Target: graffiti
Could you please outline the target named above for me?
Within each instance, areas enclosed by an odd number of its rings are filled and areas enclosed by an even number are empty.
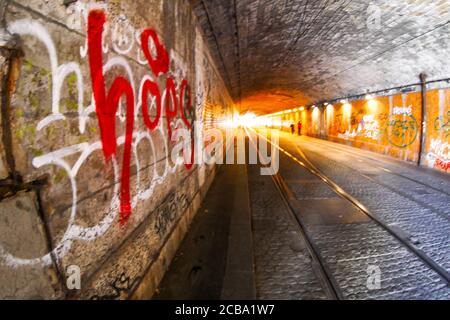
[[[436,159],[434,165],[435,168],[440,169],[446,171],[448,171],[450,168],[450,160],[444,161],[440,159]]]
[[[95,295],[90,298],[92,300],[109,300],[124,299],[128,298],[130,293],[141,281],[143,277],[137,277],[133,280],[131,280],[131,277],[127,277],[125,273],[123,273],[112,282],[108,285],[112,289],[113,293],[106,295],[98,296],[100,295]]]
[[[395,115],[404,115],[402,114],[408,115],[412,115],[412,106],[407,106],[409,107],[394,107],[393,110],[392,114]]]
[[[347,113],[344,109],[344,114],[343,118],[349,119],[350,125],[352,126],[356,126],[360,123],[360,119],[363,117],[364,113],[364,111],[362,110],[355,111],[350,114],[349,112]],[[347,122],[348,124],[348,119]]]
[[[428,163],[431,168],[437,168],[446,171],[450,169],[450,144],[442,141],[438,139],[432,139],[430,143],[430,150],[427,156]]]
[[[136,31],[125,16],[123,14],[119,14],[114,20],[113,24],[113,28],[111,36],[112,43],[114,50],[123,55],[127,54],[133,49],[135,39]]]
[[[376,140],[378,140],[380,135],[380,126],[378,121],[376,120],[374,115],[364,115],[359,124],[357,129],[358,135],[371,139]]]
[[[357,147],[366,147],[372,151],[382,153],[408,161],[417,161],[421,136],[420,130],[422,125],[420,108],[416,108],[421,102],[420,92],[410,92],[392,95],[385,97],[377,97],[370,101],[364,100],[358,100],[350,104],[343,100],[340,106],[332,107],[333,113],[327,113],[325,126],[328,139]],[[429,142],[433,137],[432,146],[427,156],[420,159],[422,163],[425,158],[430,166],[447,172],[450,165],[446,143],[449,143],[450,113],[448,109],[448,88],[439,88],[428,91],[429,98],[426,111],[428,118],[427,122],[424,126],[425,144],[428,148]],[[312,125],[307,125],[307,133],[313,136]],[[314,118],[311,110],[307,115],[309,120]],[[439,144],[436,139],[441,139]]]
[[[438,132],[444,133],[446,139],[447,138],[450,136],[450,109],[447,113],[446,118],[445,118],[442,116],[437,117],[434,122],[434,129]]]
[[[158,172],[155,165],[147,169],[152,176],[151,181],[144,184],[141,171],[145,169],[140,162],[138,152],[140,143],[147,141],[151,147],[151,156],[155,157],[154,137],[170,142],[173,128],[185,127],[192,132],[193,111],[191,105],[189,84],[183,78],[179,82],[175,80],[173,71],[169,70],[170,60],[174,53],[168,54],[154,31],[150,29],[144,29],[140,34],[140,40],[133,39],[130,26],[126,23],[123,16],[119,17],[120,26],[103,26],[106,17],[103,4],[80,4],[80,12],[87,25],[88,35],[84,47],[80,47],[80,57],[88,59],[93,94],[91,102],[84,106],[85,96],[83,78],[80,65],[75,62],[58,63],[57,49],[50,35],[44,26],[35,20],[26,19],[14,21],[8,25],[8,31],[13,34],[33,37],[44,45],[50,62],[51,82],[51,103],[49,114],[37,122],[36,130],[39,131],[55,122],[67,120],[60,108],[60,98],[64,82],[69,75],[76,76],[78,122],[79,132],[84,133],[91,114],[96,113],[100,130],[100,140],[92,142],[85,142],[67,146],[32,158],[32,165],[37,169],[52,166],[63,170],[69,179],[72,199],[70,214],[65,232],[52,251],[38,258],[24,259],[13,255],[0,246],[0,257],[6,265],[13,267],[38,264],[49,265],[53,262],[51,256],[61,257],[68,253],[74,240],[91,241],[105,234],[120,213],[119,220],[122,224],[130,217],[132,209],[136,207],[139,201],[150,199],[156,187],[164,182],[167,176],[175,172],[182,165],[189,169],[192,164],[184,164],[181,156],[175,163],[170,163],[170,145],[163,143],[165,156],[163,173]],[[97,151],[103,152],[107,162],[111,163],[115,183],[112,198],[103,218],[95,226],[82,226],[76,224],[78,196],[77,177],[83,164]],[[142,65],[146,64],[151,72],[143,76],[137,89],[130,62],[119,54],[130,52],[136,43],[141,47],[137,54],[137,61]],[[123,70],[125,75],[115,78],[107,91],[105,84],[105,77],[112,68]],[[136,171],[136,186],[134,194],[130,195],[130,160],[134,160]],[[135,130],[134,125],[141,108],[146,128],[142,130]],[[121,174],[115,150],[120,146],[124,147]],[[163,74],[167,76],[166,88],[160,88],[156,83],[155,78]],[[126,126],[125,134],[120,136],[116,134],[116,120]],[[106,44],[107,32],[117,33],[126,30],[122,37],[117,35],[112,36],[112,45]],[[103,61],[102,54],[109,51],[111,47],[119,53],[110,57],[107,61]],[[168,129],[163,130],[162,115],[164,110]],[[155,119],[150,119],[148,109],[156,109]],[[183,77],[186,71],[181,70],[177,78]],[[126,112],[123,117],[122,106],[125,101]]]
[[[157,209],[154,226],[155,229],[160,238],[163,238],[167,231],[169,226],[177,219],[177,209],[184,211],[188,206],[188,201],[187,196],[183,194],[177,196],[173,193],[168,196],[168,197],[164,203],[161,207]]]
[[[341,134],[345,132],[343,120],[343,114],[341,113],[337,113],[339,114],[336,114],[334,123],[332,127],[332,130],[334,130],[339,133],[341,133]]]
[[[339,133],[338,135],[338,138],[342,139],[347,140],[354,138],[357,136],[357,132],[355,130],[351,131],[348,130],[343,133]]]
[[[390,116],[386,113],[378,113],[376,117],[379,122],[380,123],[384,123],[384,124],[388,121],[389,117]]]
[[[100,129],[102,145],[106,161],[116,154],[117,143],[116,138],[116,117],[121,97],[125,94],[126,102],[126,129],[121,181],[120,205],[121,223],[125,222],[131,213],[130,184],[130,171],[131,147],[133,138],[135,105],[133,88],[128,80],[121,76],[115,78],[108,93],[105,92],[105,83],[102,56],[102,40],[103,28],[106,18],[104,11],[94,10],[89,13],[88,20],[88,50],[90,70],[93,92]],[[187,119],[185,109],[191,109],[190,90],[186,80],[182,81],[180,88],[180,99],[178,100],[174,80],[169,77],[166,82],[165,97],[165,113],[168,130],[168,136],[171,141],[172,135],[171,120],[176,118],[178,113],[178,101],[181,113],[181,117],[184,123],[191,130],[193,124]],[[141,35],[141,46],[150,68],[155,76],[167,73],[169,66],[169,57],[167,51],[161,44],[155,32],[150,29],[144,29]],[[149,116],[147,104],[142,104],[144,121],[149,130],[155,130],[161,117],[161,96],[157,83],[147,77],[143,80],[140,98],[142,103],[147,102],[149,92],[156,100],[156,118],[152,121]],[[148,44],[150,38],[154,44],[156,57],[152,56]],[[195,149],[191,146],[191,160]],[[192,160],[187,169],[192,166]]]
[[[406,114],[396,115],[393,114],[389,117],[386,130],[389,143],[394,146],[401,148],[404,148],[414,143],[418,135],[418,131],[419,129],[417,121],[413,115],[408,115]]]

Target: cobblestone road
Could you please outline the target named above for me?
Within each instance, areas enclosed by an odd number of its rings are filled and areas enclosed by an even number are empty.
[[[252,216],[254,252],[255,276],[257,299],[326,299],[327,297],[313,269],[311,258],[305,245],[305,241],[300,233],[299,228],[295,220],[286,209],[271,176],[260,176],[259,165],[248,166],[249,187]]]
[[[407,233],[415,244],[448,271],[450,271],[450,193],[450,180],[432,175],[420,170],[415,170],[407,166],[402,166],[378,157],[378,162],[360,155],[356,155],[354,150],[347,151],[348,147],[340,146],[330,150],[330,143],[310,138],[303,137],[299,146],[309,159],[324,173],[331,178],[348,192],[357,198],[372,212],[379,216],[390,225],[398,228]]]
[[[280,157],[280,174],[295,198],[296,213],[306,224],[306,231],[316,247],[345,299],[450,299],[450,289],[447,282],[398,240],[378,224],[357,210],[321,180],[281,152]],[[406,237],[443,268],[449,270],[450,266],[449,248],[450,240],[449,206],[450,200],[450,178],[424,170],[364,151],[316,139],[280,134],[280,146],[298,159],[302,159],[302,152],[316,167],[364,205],[372,213],[381,218],[398,233]],[[277,189],[264,186],[271,179],[267,177],[262,177],[252,169],[249,173],[251,201],[255,209],[253,215],[257,290],[261,297],[271,297],[272,292],[279,292],[281,297],[301,297],[293,280],[299,277],[298,272],[305,272],[308,268],[299,265],[304,256],[296,254],[289,249],[293,242],[292,231],[296,223],[282,221],[287,219],[280,209],[282,200],[277,198]],[[380,268],[380,285],[374,288],[367,285],[372,268]]]

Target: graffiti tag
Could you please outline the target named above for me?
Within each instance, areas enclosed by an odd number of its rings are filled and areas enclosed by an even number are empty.
[[[403,114],[399,115],[391,115],[388,120],[388,124],[386,129],[387,133],[388,140],[391,145],[401,148],[405,148],[410,145],[414,143],[417,137],[419,128],[417,121],[413,115]]]
[[[450,169],[450,144],[442,141],[438,139],[432,139],[430,145],[430,150],[427,156],[428,163],[431,168],[437,168],[446,171]]]
[[[75,76],[76,80],[79,132],[84,133],[91,114],[96,113],[100,130],[100,140],[92,142],[85,142],[67,146],[32,158],[32,164],[36,169],[51,166],[64,170],[69,180],[72,198],[72,204],[66,230],[51,252],[37,258],[23,258],[15,256],[0,245],[0,258],[5,265],[15,267],[40,264],[49,266],[52,262],[52,256],[63,257],[70,249],[74,240],[91,241],[105,234],[120,213],[120,222],[125,222],[138,202],[149,199],[157,186],[163,183],[168,175],[174,173],[183,161],[170,164],[170,150],[165,142],[171,140],[172,129],[186,127],[192,132],[193,111],[191,106],[189,85],[183,76],[185,69],[181,65],[181,76],[175,76],[169,66],[174,64],[179,67],[177,60],[171,63],[171,58],[177,56],[172,50],[169,54],[161,43],[156,33],[151,29],[131,32],[130,27],[121,15],[118,25],[103,29],[106,18],[103,4],[94,4],[93,10],[88,6],[84,8],[80,2],[80,12],[86,22],[88,35],[85,45],[80,48],[80,57],[88,59],[93,94],[92,101],[85,104],[85,87],[80,65],[75,60],[59,64],[57,57],[57,49],[53,40],[47,29],[38,21],[30,19],[22,19],[11,22],[8,26],[9,33],[33,37],[44,45],[50,62],[51,86],[51,103],[49,113],[37,123],[36,130],[40,131],[54,122],[67,120],[60,108],[62,91],[64,82],[69,75]],[[109,207],[105,209],[106,215],[94,226],[81,226],[76,223],[78,196],[77,177],[83,165],[96,151],[102,151],[107,161],[112,163],[115,184]],[[142,165],[138,155],[140,143],[148,141],[155,159],[154,134],[163,140],[165,159],[163,172],[158,172],[155,165],[149,169],[153,177],[151,181],[145,184],[141,176]],[[113,55],[107,61],[103,61],[102,53],[108,52],[111,47],[121,54],[130,52],[135,43],[140,47],[136,61],[143,66],[148,66],[150,72],[142,77],[137,88],[130,62],[120,55]],[[136,169],[136,193],[131,198],[130,191],[130,157],[134,157]],[[108,91],[105,85],[106,74],[113,68],[124,70],[124,75],[114,78]],[[138,131],[133,126],[141,108],[146,128]],[[123,144],[124,148],[121,174],[116,154],[116,149]],[[116,120],[125,123],[126,133],[120,136],[115,132]],[[165,88],[159,88],[154,78],[166,74]],[[107,29],[112,33],[112,44],[105,43]],[[150,119],[149,108],[157,110],[154,119]],[[125,117],[120,113],[123,103],[126,107]],[[167,122],[167,130],[163,125],[163,111]],[[113,34],[121,30],[125,30],[121,36]],[[188,170],[193,164],[183,163]],[[201,106],[197,106],[200,112]]]
[[[446,117],[442,116],[437,117],[434,122],[434,128],[436,131],[444,133],[444,134],[447,139],[450,135],[450,109],[447,113]]]

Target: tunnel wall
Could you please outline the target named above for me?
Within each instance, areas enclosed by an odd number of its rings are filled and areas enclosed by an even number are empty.
[[[321,138],[388,155],[407,161],[415,162],[419,160],[421,133],[420,134],[422,100],[420,91],[415,92],[403,93],[386,96],[375,97],[370,100],[357,100],[351,101],[346,104],[338,103],[332,105],[314,108],[304,112],[300,116],[303,122],[306,135]],[[450,88],[431,88],[426,93],[426,123],[424,153],[421,160],[422,165],[449,173],[450,165],[449,145],[450,141],[449,131],[450,111]]]
[[[88,299],[145,298],[151,296],[162,277],[215,175],[216,165],[196,165],[190,168],[181,163],[173,163],[169,157],[174,145],[168,137],[175,127],[184,128],[193,136],[193,120],[200,121],[204,128],[215,127],[218,119],[232,113],[232,102],[212,59],[187,1],[111,1],[105,2],[17,0],[2,2],[0,9],[4,24],[0,32],[0,67],[2,104],[0,136],[0,298],[79,298]],[[148,97],[150,117],[143,116],[146,92]],[[158,122],[157,109],[157,90],[161,96],[161,113]],[[131,213],[127,205],[126,180],[129,184]],[[119,103],[118,112],[107,107]],[[106,21],[101,31],[103,14]]]
[[[427,114],[426,131],[425,150],[426,154],[423,158],[423,165],[445,172],[450,172],[450,89],[442,89],[440,90],[434,90],[427,93]]]

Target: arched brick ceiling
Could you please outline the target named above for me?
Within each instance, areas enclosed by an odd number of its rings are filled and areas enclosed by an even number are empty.
[[[268,113],[289,107],[375,90],[416,83],[421,72],[425,72],[430,80],[450,77],[450,0],[233,0],[191,0],[194,9],[223,78],[236,102],[241,101],[241,111],[249,109],[260,114]]]

